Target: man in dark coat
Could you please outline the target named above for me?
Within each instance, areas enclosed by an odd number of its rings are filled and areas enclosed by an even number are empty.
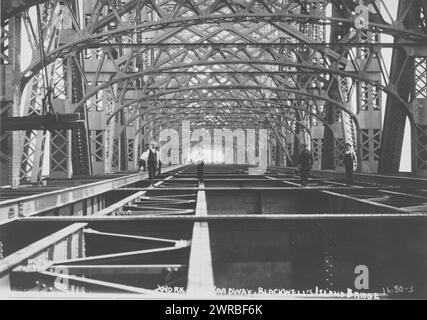
[[[302,144],[302,149],[299,158],[300,173],[301,179],[301,184],[304,188],[307,184],[310,170],[312,168],[313,164],[313,158],[311,153],[309,149],[308,151],[306,144]]]
[[[196,166],[197,177],[199,181],[200,182],[204,182],[204,166],[205,168],[204,159],[204,155],[203,150],[199,147],[197,150],[193,160],[195,160]]]
[[[140,157],[139,161],[138,162],[138,173],[141,169],[141,167],[143,167],[143,171],[146,172],[146,160],[144,154],[149,148],[149,144],[145,144],[145,149],[141,156]]]
[[[151,186],[154,186],[154,179],[158,165],[158,162],[160,158],[159,152],[155,149],[155,142],[151,142],[150,145],[149,149],[143,153],[142,157],[146,162],[148,169],[149,181]]]
[[[156,148],[157,153],[159,158],[158,159],[158,170],[157,170],[159,177],[161,174],[162,162],[160,158],[160,148],[158,145]]]

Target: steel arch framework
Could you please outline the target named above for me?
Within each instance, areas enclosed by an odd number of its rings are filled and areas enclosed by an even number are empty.
[[[161,110],[165,112],[188,113],[199,108],[201,118],[220,106],[219,118],[238,117],[246,105],[256,106],[262,101],[275,101],[264,105],[272,110],[279,105],[295,123],[306,123],[312,138],[324,146],[319,167],[334,169],[340,166],[340,147],[346,141],[357,147],[361,171],[398,173],[405,119],[409,118],[413,133],[413,173],[425,174],[427,163],[425,145],[427,121],[418,110],[424,108],[425,88],[426,53],[422,45],[427,41],[425,14],[426,6],[421,0],[401,1],[395,17],[387,1],[377,0],[360,5],[358,1],[324,0],[303,2],[290,0],[260,1],[195,1],[137,0],[121,1],[85,1],[81,9],[75,0],[53,1],[22,1],[19,6],[2,4],[3,39],[19,39],[21,22],[28,32],[33,54],[31,65],[21,73],[19,63],[10,52],[19,52],[20,44],[16,41],[2,46],[1,67],[12,72],[3,74],[4,80],[13,84],[2,97],[2,115],[39,113],[46,81],[54,86],[54,104],[58,112],[78,111],[87,123],[88,130],[83,132],[54,132],[49,139],[45,134],[28,130],[22,143],[22,134],[1,132],[3,170],[36,182],[40,177],[43,167],[45,144],[51,144],[51,173],[66,175],[102,172],[107,167],[96,163],[101,149],[105,161],[116,154],[116,169],[125,169],[133,165],[125,159],[130,143],[138,153],[142,144],[140,115],[146,114],[145,110]],[[38,33],[28,9],[35,4],[42,8],[42,32]],[[392,66],[388,69],[383,56],[384,48],[393,48]],[[384,133],[381,125],[382,94],[387,96]],[[387,34],[396,38],[393,44],[381,44],[380,34]],[[369,20],[369,25],[358,25],[361,14]],[[286,126],[273,122],[280,132]],[[48,80],[40,72],[47,67]],[[18,184],[10,178],[1,183]],[[41,47],[46,57],[38,55]],[[245,112],[254,112],[255,108],[247,108]],[[293,134],[300,134],[298,126]],[[38,37],[44,35],[44,44]],[[296,143],[293,152],[299,152]]]

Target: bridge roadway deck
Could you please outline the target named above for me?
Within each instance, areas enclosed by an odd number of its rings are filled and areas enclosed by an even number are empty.
[[[0,192],[0,287],[10,289],[9,296],[15,296],[22,292],[60,292],[70,295],[80,290],[93,293],[116,292],[127,294],[164,298],[165,294],[159,290],[159,284],[184,289],[169,293],[189,296],[216,295],[214,287],[224,282],[217,266],[227,245],[222,238],[232,241],[241,249],[244,244],[232,235],[232,230],[244,238],[249,251],[258,252],[255,259],[259,265],[276,258],[259,250],[261,245],[253,242],[251,232],[273,252],[278,242],[284,245],[275,235],[291,226],[310,242],[318,232],[328,239],[327,245],[343,236],[337,227],[364,224],[372,233],[361,232],[369,237],[378,227],[378,220],[395,233],[397,227],[414,228],[415,240],[423,249],[427,243],[427,239],[417,233],[427,222],[427,180],[408,177],[394,177],[375,175],[355,174],[355,184],[349,185],[345,182],[343,173],[319,171],[313,171],[307,188],[300,187],[294,168],[271,168],[262,175],[248,175],[248,167],[233,165],[206,166],[204,183],[199,183],[195,177],[195,168],[191,166],[173,166],[164,170],[161,176],[156,179],[156,188],[148,187],[146,173],[125,173],[93,177],[77,177],[73,179],[47,179],[47,186],[28,186],[17,189],[3,188]],[[247,258],[227,265],[234,270],[246,262]],[[71,285],[60,287],[55,285],[58,278]],[[420,265],[425,266],[426,257],[422,255]],[[263,233],[271,229],[271,239]],[[303,233],[306,228],[315,228],[307,234]],[[389,230],[382,237],[389,237]]]

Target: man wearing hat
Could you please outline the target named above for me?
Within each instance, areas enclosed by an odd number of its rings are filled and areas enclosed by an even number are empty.
[[[203,149],[199,146],[196,151],[194,158],[196,165],[197,176],[199,181],[200,182],[204,182],[204,166],[205,168],[204,159],[204,154]]]
[[[145,150],[141,155],[139,160],[138,163],[138,173],[141,169],[142,166],[144,172],[146,172],[146,160],[145,151],[147,151],[149,148],[149,144],[145,144]]]
[[[350,185],[353,181],[353,169],[356,158],[355,152],[353,150],[350,143],[347,142],[344,157],[344,165],[347,177],[348,182]]]
[[[159,177],[161,174],[162,162],[160,158],[160,148],[159,146],[155,146],[157,147],[155,148],[158,154],[158,156],[157,160],[158,160],[157,166],[157,170]]]
[[[156,150],[156,144],[153,140],[149,146],[148,150],[145,151],[141,157],[141,158],[145,160],[148,168],[149,181],[151,186],[153,186],[154,179],[156,172],[157,166],[160,159],[160,156],[159,151]]]

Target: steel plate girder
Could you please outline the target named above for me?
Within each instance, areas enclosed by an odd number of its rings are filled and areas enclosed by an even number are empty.
[[[0,202],[0,221],[11,219],[9,216],[10,210],[14,210],[15,216],[32,216],[50,210],[81,200],[98,195],[110,190],[131,184],[139,181],[142,179],[143,175],[139,173],[131,175],[92,183],[61,190],[52,191],[40,194],[13,199]],[[172,171],[180,167],[179,165],[165,168],[164,172]]]

